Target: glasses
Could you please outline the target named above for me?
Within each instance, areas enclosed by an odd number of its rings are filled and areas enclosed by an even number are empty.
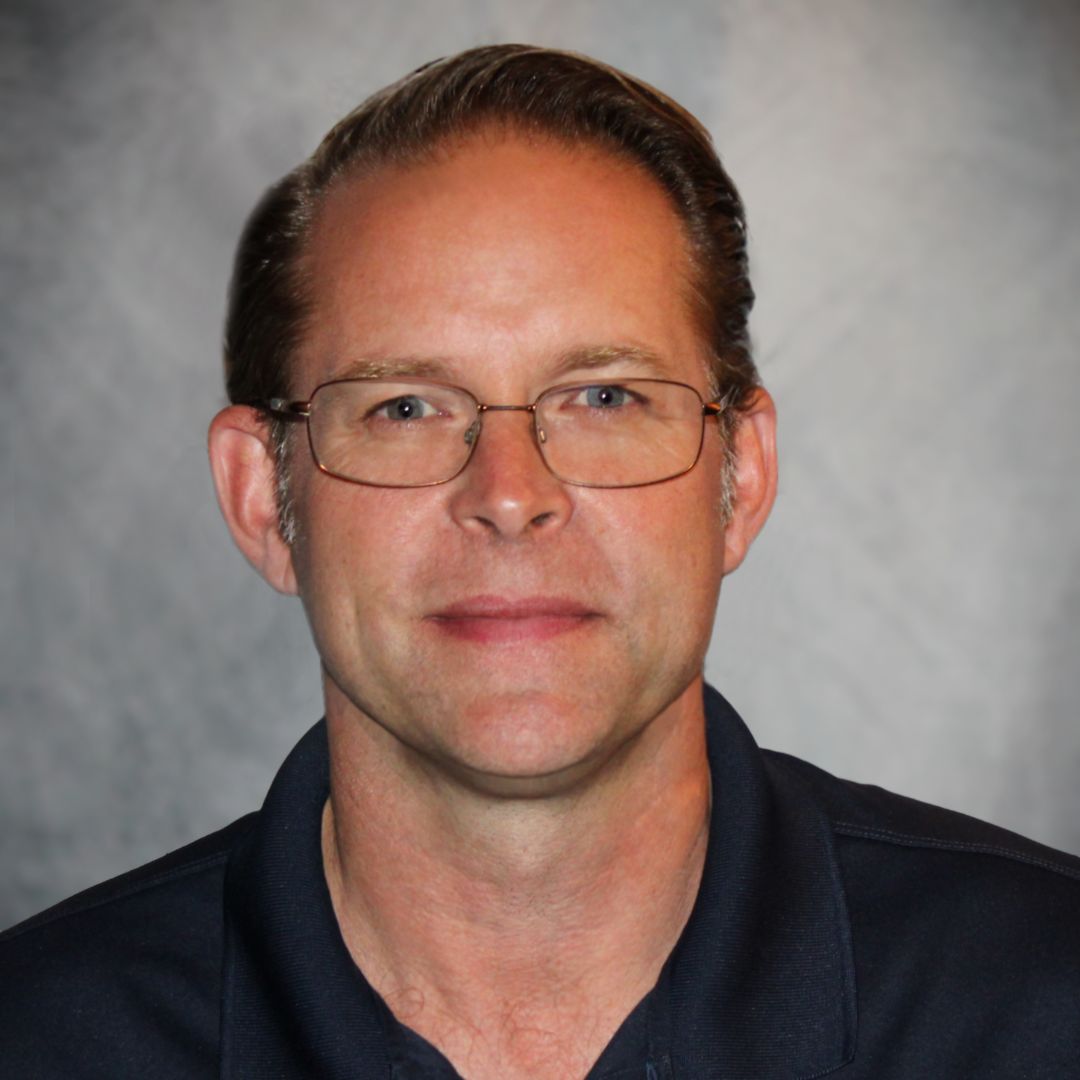
[[[700,458],[706,416],[719,414],[728,406],[722,401],[705,402],[693,386],[657,379],[637,379],[555,386],[541,393],[531,405],[486,405],[462,388],[407,377],[335,380],[318,386],[306,402],[275,398],[260,405],[278,418],[306,421],[312,455],[320,470],[341,480],[373,486],[402,488],[438,485],[454,478],[466,468],[480,437],[487,412],[526,412],[531,414],[534,439],[545,465],[560,481],[576,486],[610,488],[643,486],[670,480],[691,470]]]

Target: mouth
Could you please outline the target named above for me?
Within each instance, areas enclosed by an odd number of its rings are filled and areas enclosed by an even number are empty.
[[[556,597],[509,598],[497,596],[475,596],[452,604],[428,616],[428,620],[442,632],[460,640],[492,644],[543,640],[584,628],[601,617],[598,611],[571,599]]]

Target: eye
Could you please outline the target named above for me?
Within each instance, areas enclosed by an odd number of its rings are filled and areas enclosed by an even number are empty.
[[[582,387],[579,392],[579,399],[590,408],[606,410],[615,410],[634,403],[636,398],[632,392],[624,386],[616,384],[605,384]]]
[[[585,399],[590,406],[596,408],[614,408],[622,405],[627,397],[627,393],[624,388],[616,386],[596,386],[585,389]]]
[[[426,418],[437,414],[438,410],[430,403],[417,395],[408,395],[394,398],[382,403],[370,410],[368,416],[380,419],[387,419],[393,421],[412,421]]]

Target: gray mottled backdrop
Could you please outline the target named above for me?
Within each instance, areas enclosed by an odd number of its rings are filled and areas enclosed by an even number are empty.
[[[326,127],[362,96],[420,62],[482,41],[522,39],[591,51],[668,89],[706,120],[748,200],[760,303],[754,326],[761,365],[781,409],[783,477],[777,512],[748,565],[727,584],[708,669],[766,744],[791,750],[832,769],[986,817],[1053,844],[1080,851],[1080,501],[1080,7],[1071,0],[736,2],[405,0],[181,0],[151,4],[130,0],[8,2],[3,9],[3,371],[0,433],[4,627],[0,748],[0,925],[256,807],[278,761],[320,710],[315,660],[298,603],[272,595],[234,552],[216,512],[204,456],[205,425],[220,403],[219,337],[231,245],[258,191],[310,150]]]

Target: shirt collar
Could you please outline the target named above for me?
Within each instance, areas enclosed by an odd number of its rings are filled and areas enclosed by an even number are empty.
[[[856,1023],[854,969],[847,912],[830,822],[812,795],[773,771],[735,711],[716,691],[705,688],[708,750],[712,780],[712,806],[708,850],[700,889],[692,914],[661,978],[668,992],[657,994],[658,1007],[667,1011],[656,1023],[670,1033],[669,1047],[674,1077],[810,1078],[823,1076],[847,1063],[854,1053]]]
[[[649,1055],[663,1073],[679,1079],[738,1075],[749,1080],[821,1077],[849,1061],[855,1044],[855,991],[848,922],[829,822],[810,795],[773,775],[744,724],[721,696],[707,687],[705,699],[713,799],[708,850],[699,894],[688,924],[647,1002]],[[221,1080],[249,1077],[387,1078],[390,1069],[385,1007],[353,962],[339,932],[323,872],[320,843],[322,810],[328,791],[328,754],[325,724],[319,723],[305,735],[278,772],[254,828],[241,839],[230,855],[225,887],[226,928],[222,1012]]]

